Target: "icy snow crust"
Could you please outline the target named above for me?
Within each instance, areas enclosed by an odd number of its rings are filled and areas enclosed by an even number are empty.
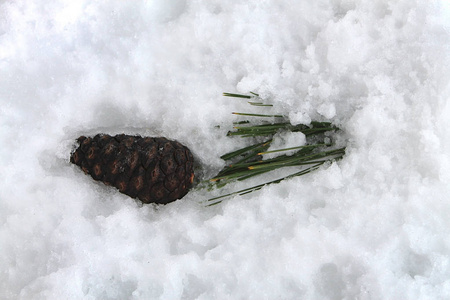
[[[250,1],[66,1],[3,1],[0,5],[0,299],[450,299],[450,69],[449,10],[447,1],[382,0]],[[184,199],[165,206],[144,206],[113,189],[95,182],[68,161],[75,137],[101,132],[166,136],[190,147],[207,174],[216,172],[223,166],[219,155],[245,145],[245,140],[224,137],[235,118],[231,111],[255,111],[242,100],[221,97],[221,92],[257,92],[274,104],[273,112],[289,115],[293,124],[329,119],[343,129],[348,150],[344,159],[305,177],[292,179],[243,197],[232,198],[215,207],[205,208],[201,202],[218,192],[192,191]],[[244,187],[248,184],[230,184],[228,192]],[[261,177],[252,183],[267,181],[268,177]]]

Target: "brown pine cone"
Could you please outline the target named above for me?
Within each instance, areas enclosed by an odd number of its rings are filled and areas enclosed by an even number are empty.
[[[123,134],[112,136],[105,134],[97,134],[94,138],[82,136],[77,139],[79,146],[71,155],[70,161],[81,167],[83,171],[94,179],[116,187],[121,192],[133,198],[138,198],[145,203],[153,203],[166,204],[181,198],[186,195],[192,184],[194,176],[193,165],[193,157],[189,149],[178,142],[169,140],[161,137],[156,138],[127,135]]]

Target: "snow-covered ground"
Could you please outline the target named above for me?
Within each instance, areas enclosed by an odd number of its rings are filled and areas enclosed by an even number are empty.
[[[448,0],[291,0],[209,1],[186,0],[108,1],[2,0],[0,6],[0,299],[450,299],[450,6]],[[245,144],[243,140],[224,137],[235,117],[230,112],[250,110],[244,100],[221,97],[222,92],[256,91],[274,104],[273,112],[289,115],[293,124],[329,119],[343,129],[348,151],[344,159],[309,175],[288,180],[242,197],[235,197],[209,208],[201,203],[212,195],[205,190],[194,190],[181,200],[165,206],[140,205],[137,201],[92,180],[67,160],[78,135],[125,132],[173,138],[190,147],[207,174],[221,169],[220,155]],[[253,182],[264,182],[269,178],[263,176]],[[229,190],[245,187],[234,183]]]

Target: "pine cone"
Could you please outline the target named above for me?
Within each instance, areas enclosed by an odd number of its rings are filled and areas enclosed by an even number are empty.
[[[193,157],[189,149],[178,142],[169,140],[161,137],[156,138],[126,135],[122,134],[114,136],[103,134],[97,134],[94,138],[82,136],[77,139],[79,146],[71,155],[70,161],[81,167],[85,173],[91,175],[93,179],[118,188],[120,192],[134,198],[138,198],[145,203],[156,203],[165,204],[181,198],[186,195],[192,184],[194,176],[193,167]]]

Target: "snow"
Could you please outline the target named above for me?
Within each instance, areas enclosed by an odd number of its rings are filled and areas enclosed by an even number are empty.
[[[268,152],[291,148],[295,147],[306,146],[306,136],[301,132],[284,132],[282,131],[275,134],[274,135],[271,142],[269,147],[267,150]],[[289,156],[294,154],[297,150],[290,150],[286,151],[264,154],[262,159],[270,159],[282,155],[287,155]]]
[[[0,299],[450,299],[450,56],[450,2],[409,0],[227,1],[166,0],[101,2],[56,0],[0,1]],[[289,115],[293,124],[329,120],[343,129],[347,152],[344,158],[311,174],[266,187],[257,192],[226,200],[222,204],[206,208],[202,202],[219,192],[193,189],[185,198],[165,206],[143,205],[113,189],[94,181],[68,162],[76,138],[80,135],[127,133],[166,137],[179,140],[193,151],[205,174],[212,174],[222,167],[220,155],[244,145],[246,141],[225,136],[235,118],[231,111],[267,112],[267,108],[252,108],[242,100],[222,97],[222,92],[255,92],[275,105],[270,112]],[[230,184],[229,191],[245,187],[252,182]],[[252,183],[267,181],[266,174]]]

